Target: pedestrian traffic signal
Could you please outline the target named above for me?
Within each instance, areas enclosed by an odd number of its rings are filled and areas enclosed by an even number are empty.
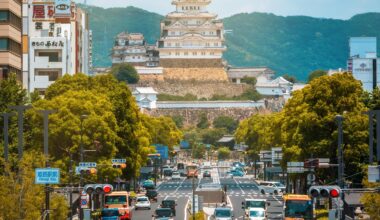
[[[113,190],[113,186],[109,184],[88,184],[84,186],[84,191],[88,194],[107,194],[112,192]]]
[[[338,198],[340,195],[341,190],[339,186],[313,186],[309,188],[309,195],[313,198],[320,198],[318,197],[327,198]]]

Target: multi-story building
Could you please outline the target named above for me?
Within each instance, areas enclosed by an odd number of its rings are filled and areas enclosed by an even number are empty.
[[[224,26],[222,21],[216,19],[217,15],[207,11],[207,7],[211,2],[211,0],[173,0],[171,4],[176,6],[176,10],[168,14],[161,22],[161,36],[158,44],[158,48],[160,55],[160,61],[161,65],[171,67],[181,67],[182,64],[186,63],[185,67],[216,66],[222,66],[222,56],[227,47],[224,44]],[[181,58],[185,62],[178,62]]]
[[[73,74],[81,72],[88,74],[90,61],[90,46],[88,24],[88,17],[86,13],[80,9],[76,7],[75,3],[69,0],[25,0],[23,6],[25,10],[23,12],[23,22],[27,28],[23,31],[24,39],[28,41],[25,47],[23,59],[24,63],[23,67],[23,71],[28,73],[29,78],[28,89],[31,92],[36,90],[43,94],[47,87],[65,74]]]
[[[350,56],[348,60],[348,71],[352,72],[353,75],[356,79],[361,81],[363,85],[363,89],[370,92],[376,87],[380,86],[380,58],[377,57],[377,39],[374,37],[353,37],[349,39],[350,51]]]
[[[22,81],[26,81],[22,75],[22,39],[21,35],[22,27],[21,17],[22,5],[21,0],[0,0],[0,80],[7,77],[9,73],[16,73],[19,80]]]
[[[112,65],[123,63],[127,63],[131,64],[135,66],[143,66],[154,67],[158,66],[159,62],[159,58],[158,53],[154,45],[148,45],[145,40],[143,34],[139,33],[131,33],[123,32],[118,34],[115,40],[112,56]]]

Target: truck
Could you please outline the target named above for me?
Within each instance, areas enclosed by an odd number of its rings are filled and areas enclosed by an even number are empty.
[[[283,216],[284,220],[312,220],[313,218],[313,202],[311,198],[307,195],[289,194],[283,196],[284,203],[283,210]]]
[[[260,208],[264,209],[265,213],[267,211],[267,207],[271,204],[265,199],[245,199],[242,203],[242,209],[246,210],[245,211],[245,216],[248,217],[249,215],[249,209],[252,208]]]
[[[187,178],[198,178],[198,172],[197,167],[198,169],[197,165],[189,165],[187,166],[186,167],[186,174]]]
[[[123,220],[131,220],[132,218],[132,213],[129,209],[129,202],[128,204],[129,199],[129,195],[127,191],[114,191],[109,194],[105,194],[104,197],[104,208],[111,209],[118,209],[120,216],[123,216]]]

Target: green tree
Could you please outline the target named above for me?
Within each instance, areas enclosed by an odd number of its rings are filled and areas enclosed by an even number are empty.
[[[193,158],[200,159],[204,158],[204,157],[206,154],[206,149],[204,145],[203,144],[195,143],[196,144],[192,145],[192,150]]]
[[[203,129],[199,131],[198,131],[201,137],[202,143],[209,144],[216,146],[218,140],[223,137],[223,135],[227,133],[225,128],[209,128],[207,129]]]
[[[173,118],[172,119],[175,123],[178,128],[183,128],[184,124],[184,118],[180,115],[175,115],[171,117]]]
[[[310,83],[313,79],[323,76],[327,75],[327,71],[323,70],[316,70],[312,72],[311,72],[308,77],[308,82]]]
[[[222,147],[218,149],[218,159],[223,160],[228,159],[230,158],[231,152],[229,148],[227,147]]]
[[[254,86],[256,85],[257,81],[256,77],[252,77],[244,76],[241,81],[244,83]]]
[[[216,128],[225,128],[229,133],[233,133],[236,129],[238,125],[239,122],[231,117],[227,116],[220,116],[216,118],[215,118],[213,122],[213,126]]]
[[[210,125],[209,120],[208,122],[207,114],[205,112],[201,113],[198,117],[198,120],[197,127],[203,129],[208,128]]]
[[[329,158],[335,163],[337,156],[337,125],[335,116],[339,114],[344,116],[345,120],[343,125],[344,135],[344,158],[346,166],[346,175],[349,176],[356,174],[352,178],[353,183],[361,183],[362,175],[358,175],[362,169],[363,162],[366,161],[368,148],[368,119],[363,113],[366,109],[362,101],[362,95],[363,91],[360,82],[354,79],[352,75],[348,73],[330,75],[328,76],[322,76],[311,81],[309,86],[300,91],[296,91],[291,99],[289,99],[282,112],[283,115],[281,136],[284,146],[284,157],[296,161],[301,161],[314,155]],[[328,178],[335,179],[335,177],[325,173]]]
[[[135,68],[131,64],[123,63],[121,64],[120,64],[113,66],[110,72],[115,76],[115,78],[122,82],[125,82],[130,84],[134,84],[138,82],[139,80],[139,76]]]
[[[34,151],[25,151],[23,158],[20,162],[12,161],[9,163],[4,163],[4,159],[0,161],[1,167],[5,167],[6,175],[1,175],[0,178],[0,199],[5,202],[0,202],[0,219],[7,219],[11,220],[22,219],[40,219],[41,211],[44,207],[44,203],[45,193],[43,185],[34,184],[35,178],[35,168],[44,167],[44,158],[41,154]],[[53,210],[51,214],[52,219],[63,219],[67,217],[68,211],[68,206],[64,196],[60,194],[51,193],[51,207]],[[16,165],[17,162],[18,169],[14,169],[13,165]],[[19,170],[23,172],[18,173],[14,170]]]
[[[285,74],[281,76],[283,77],[283,78],[292,83],[296,83],[297,81],[297,79],[295,77],[288,74]]]

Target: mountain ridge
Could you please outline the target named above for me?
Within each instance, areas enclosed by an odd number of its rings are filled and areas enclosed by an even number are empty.
[[[278,75],[288,74],[294,76],[301,81],[306,81],[309,73],[316,69],[330,69],[345,68],[347,59],[349,55],[348,41],[350,36],[370,36],[380,38],[380,32],[375,29],[380,26],[380,13],[372,12],[355,15],[346,20],[326,18],[317,18],[306,16],[282,16],[268,13],[251,12],[253,13],[241,13],[222,19],[226,30],[233,30],[232,34],[225,34],[227,48],[224,57],[230,65],[243,67],[250,66],[267,66],[276,71]],[[115,36],[122,31],[143,33],[148,43],[154,43],[159,39],[160,31],[160,22],[164,16],[135,7],[131,6],[126,7],[104,8],[93,6],[87,6],[86,10],[90,13],[90,27],[93,31],[93,60],[94,66],[111,66],[110,56]]]

